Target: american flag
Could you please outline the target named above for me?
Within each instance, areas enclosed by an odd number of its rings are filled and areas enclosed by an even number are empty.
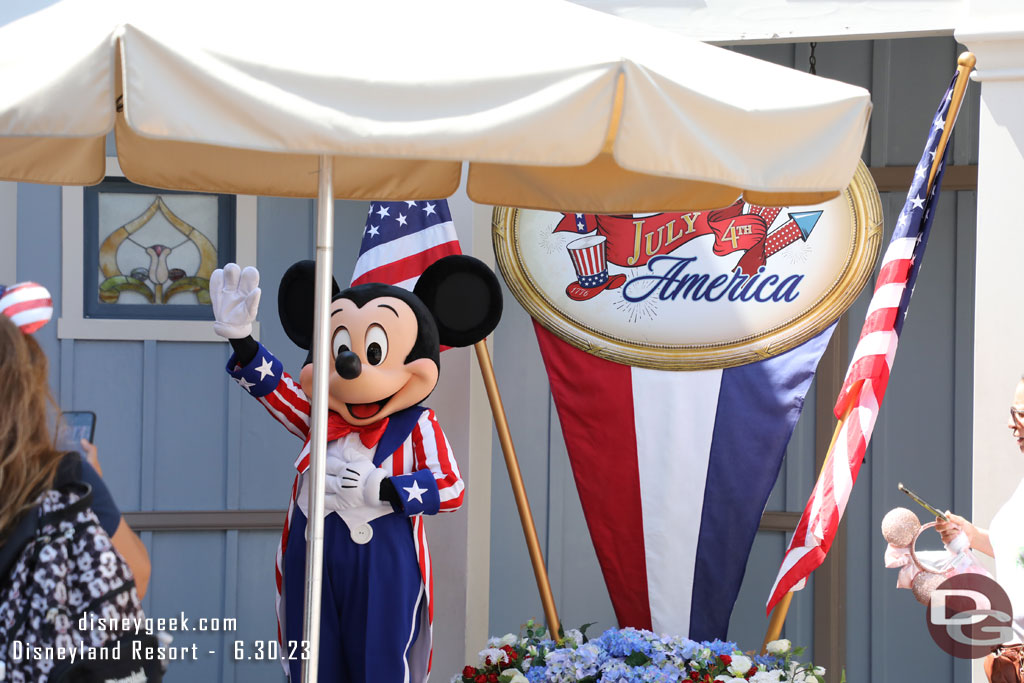
[[[955,76],[935,115],[924,151],[883,261],[859,340],[834,410],[837,419],[846,416],[794,534],[767,603],[769,613],[787,592],[803,589],[809,574],[821,565],[834,539],[861,465],[886,390],[897,345],[922,261],[938,198],[945,162],[941,162],[930,191],[927,186],[929,173],[945,126],[953,126],[954,120],[947,120]]]
[[[445,256],[461,253],[447,202],[443,199],[434,201],[372,202],[369,209],[359,254],[353,274],[352,285],[374,282],[396,285],[411,290],[422,272],[437,260]]]
[[[46,324],[52,317],[53,309],[52,299],[48,290],[43,286],[33,282],[24,282],[8,286],[0,285],[0,313],[7,316],[26,334],[30,334],[36,331]]]

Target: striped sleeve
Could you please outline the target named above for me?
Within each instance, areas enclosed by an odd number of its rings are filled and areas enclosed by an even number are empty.
[[[421,514],[431,514],[456,511],[463,502],[465,486],[447,440],[436,419],[435,412],[429,409],[422,413],[410,437],[414,472],[390,477],[402,501],[404,514],[411,516]]]
[[[226,368],[229,375],[242,387],[262,404],[272,416],[294,434],[304,440],[308,438],[310,426],[310,403],[301,388],[283,368],[283,364],[260,343],[259,349],[252,361],[243,367],[237,365],[235,353],[229,358]]]

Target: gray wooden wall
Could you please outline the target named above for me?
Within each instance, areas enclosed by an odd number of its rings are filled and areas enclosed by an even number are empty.
[[[972,363],[975,191],[944,193],[896,359],[888,395],[845,517],[848,534],[847,587],[841,610],[830,618],[845,620],[847,681],[923,680],[952,682],[969,676],[966,661],[955,662],[932,643],[924,625],[924,610],[907,591],[896,591],[896,571],[884,569],[880,519],[890,508],[907,504],[895,485],[901,480],[937,504],[970,512],[971,374]],[[567,627],[596,620],[595,631],[614,625],[614,615],[587,532],[531,323],[522,308],[512,302],[495,336],[496,366],[561,617]],[[863,159],[870,166],[916,166],[938,102],[953,74],[959,49],[952,38],[819,43],[816,49],[817,73],[871,89],[874,111]],[[516,631],[525,619],[543,617],[498,445],[495,440],[492,485],[491,632]],[[789,533],[764,530],[757,535],[728,635],[746,649],[759,648],[767,626],[764,605],[789,540]],[[801,512],[815,480],[815,391],[813,386],[767,510]],[[952,142],[952,164],[977,164],[977,85],[972,85]],[[795,597],[783,635],[812,651],[814,644],[812,582]],[[807,71],[809,45],[780,45],[736,47],[739,52]],[[871,282],[849,313],[848,352],[854,349],[873,286]],[[882,193],[887,241],[905,198],[905,191]]]

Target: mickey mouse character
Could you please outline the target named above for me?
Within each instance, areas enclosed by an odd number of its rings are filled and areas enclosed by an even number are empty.
[[[323,575],[319,679],[352,683],[416,683],[427,679],[431,658],[432,578],[422,515],[456,511],[463,501],[464,485],[448,442],[432,410],[418,405],[432,392],[439,378],[439,346],[469,346],[486,337],[496,327],[503,306],[497,278],[481,261],[460,254],[439,260],[422,274],[413,291],[382,284],[364,284],[340,291],[335,282],[330,321],[334,369],[329,378]],[[230,264],[212,274],[210,288],[217,334],[229,339],[234,351],[227,365],[228,374],[266,407],[270,414],[305,443],[295,463],[297,471],[277,562],[279,637],[291,681],[301,680],[301,646],[291,658],[291,644],[302,641],[309,455],[314,285],[314,263],[304,260],[288,268],[279,287],[278,310],[285,332],[299,347],[310,350],[296,384],[273,355],[250,336],[260,297],[257,269]]]

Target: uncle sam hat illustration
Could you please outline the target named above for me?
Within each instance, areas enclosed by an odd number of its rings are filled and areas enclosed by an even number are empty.
[[[589,235],[572,241],[567,244],[567,249],[576,271],[577,281],[569,284],[566,289],[567,296],[574,301],[582,301],[590,299],[606,289],[616,289],[624,284],[627,276],[620,274],[609,276],[606,259],[606,237],[601,235]]]
[[[9,286],[0,284],[0,313],[8,317],[26,334],[33,333],[42,327],[51,319],[53,312],[52,298],[48,290],[44,287],[34,282],[23,282]]]

